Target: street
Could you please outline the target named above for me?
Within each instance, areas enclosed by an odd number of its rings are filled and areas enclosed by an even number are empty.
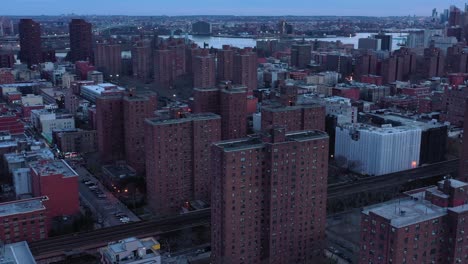
[[[107,227],[125,224],[119,219],[123,217],[128,217],[128,222],[135,222],[140,220],[137,216],[122,203],[110,192],[91,174],[83,167],[79,165],[74,165],[76,171],[79,175],[79,187],[80,199],[85,205],[89,207],[98,220],[98,227]],[[85,180],[89,180],[97,186],[93,189],[99,189],[106,197],[100,198],[96,194],[92,192],[88,185],[83,182]]]

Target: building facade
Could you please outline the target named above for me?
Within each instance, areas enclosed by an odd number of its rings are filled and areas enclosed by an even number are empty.
[[[113,96],[101,96],[96,99],[96,114],[95,118],[98,141],[98,148],[100,159],[103,164],[119,160],[124,160],[125,154],[125,144],[123,120],[123,105],[122,96],[115,95]]]
[[[48,200],[44,202],[47,209],[47,214],[50,218],[66,216],[72,216],[80,213],[78,183],[78,174],[70,167],[66,161],[62,160],[39,160],[39,161],[28,163],[31,170],[32,188],[33,196],[47,196]]]
[[[0,220],[2,224],[0,227],[0,239],[6,243],[12,243],[24,241],[31,242],[47,238],[49,231],[49,220],[45,204],[47,201],[47,197],[37,197],[35,198],[20,200],[10,202],[0,203]]]
[[[212,264],[290,263],[313,263],[321,258],[325,237],[328,154],[328,137],[324,132],[312,131],[303,131],[288,133],[283,129],[276,129],[269,133],[261,136],[215,143],[212,149],[212,171],[213,189],[211,209],[212,237]]]
[[[19,28],[20,48],[19,59],[30,67],[33,65],[36,65],[44,61],[42,59],[41,34],[40,23],[36,22],[31,19],[21,19],[19,23]]]
[[[70,45],[69,60],[73,62],[80,61],[88,61],[93,62],[93,57],[92,40],[92,25],[84,20],[82,19],[72,19],[69,25]]]
[[[156,110],[157,98],[155,93],[144,95],[138,95],[131,93],[123,98],[123,121],[125,148],[125,155],[127,163],[139,173],[144,173],[145,169],[145,118],[149,118],[153,117]]]
[[[211,159],[210,144],[221,140],[221,119],[218,115],[210,113],[186,115],[180,110],[174,109],[169,118],[158,118],[146,119],[145,130],[146,160],[146,173],[148,204],[155,214],[171,214],[178,213],[183,205],[187,202],[196,199],[210,201],[211,193],[210,164]]]
[[[99,71],[103,72],[107,77],[111,78],[118,78],[122,71],[122,57],[121,53],[122,53],[121,45],[112,43],[98,43],[96,46],[95,61],[95,65]]]
[[[467,184],[457,180],[449,179],[439,182],[438,187],[431,187],[414,190],[406,193],[407,197],[364,208],[361,218],[361,239],[359,263],[449,263],[464,263],[468,261],[468,252],[464,230],[468,227],[465,220],[468,215],[466,204],[468,197],[466,190]]]

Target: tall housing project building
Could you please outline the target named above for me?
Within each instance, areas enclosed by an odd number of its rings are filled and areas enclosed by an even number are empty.
[[[212,147],[212,179],[213,183],[211,212],[212,218],[212,264],[290,263],[313,263],[322,253],[325,240],[326,208],[328,164],[328,136],[323,132],[310,130],[286,133],[284,128],[276,128],[259,136],[215,143]]]

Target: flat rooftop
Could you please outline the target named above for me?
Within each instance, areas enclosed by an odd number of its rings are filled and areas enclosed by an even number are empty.
[[[231,87],[227,88],[222,85],[220,87],[220,91],[224,93],[246,93],[247,91],[247,87],[242,85],[232,85]]]
[[[39,161],[33,162],[29,164],[30,168],[34,170],[37,175],[43,176],[47,176],[59,174],[63,175],[65,177],[74,177],[79,175],[63,160],[41,160]]]
[[[400,115],[395,113],[383,114],[373,113],[369,113],[368,116],[372,116],[381,118],[385,120],[386,121],[391,121],[401,123],[402,126],[415,127],[421,128],[421,129],[425,130],[433,128],[437,128],[445,126],[444,124],[436,122],[425,122],[414,119],[410,117]]]
[[[286,133],[286,138],[290,140],[291,141],[305,141],[315,139],[324,138],[328,138],[328,134],[325,132],[320,131],[316,130],[307,130],[309,131],[292,132]]]
[[[150,238],[140,239],[134,237],[130,237],[119,241],[115,243],[109,243],[107,247],[101,249],[105,257],[111,257],[108,255],[120,255],[121,259],[119,263],[123,264],[128,263],[134,263],[135,259],[127,259],[127,257],[132,256],[134,251],[138,250],[140,248],[146,249],[146,253],[141,259],[144,263],[145,258],[147,261],[159,256],[160,255],[159,250],[160,245],[158,241],[151,237]],[[147,263],[153,263],[152,261]]]
[[[0,259],[0,264],[36,264],[36,262],[32,254],[26,241],[10,244],[5,245],[4,253]]]
[[[92,85],[83,85],[81,88],[82,92],[83,90],[87,90],[93,93],[97,94],[101,94],[106,92],[125,91],[125,88],[117,86],[118,85],[107,83],[100,83],[102,84]]]
[[[424,199],[425,195],[425,192],[420,192],[410,195],[412,196],[396,200],[392,200],[384,203],[364,208],[363,213],[369,215],[370,212],[389,220],[392,227],[400,228],[408,226],[432,219],[438,218],[447,214],[447,208],[439,207]]]
[[[198,114],[187,114],[187,116],[182,118],[150,118],[146,119],[146,122],[152,125],[178,124],[186,122],[204,120],[218,119],[222,118],[218,115],[213,113],[200,113]]]
[[[262,107],[262,111],[275,112],[282,112],[293,111],[301,109],[310,108],[319,108],[323,107],[319,104],[317,103],[311,103],[307,102],[307,103],[300,104],[293,106],[286,106],[276,102],[274,103],[263,106]]]
[[[4,154],[4,159],[9,163],[27,162],[36,161],[42,159],[52,159],[54,158],[54,154],[52,152],[49,148],[39,148],[41,149],[29,151],[17,153],[8,153]]]
[[[25,200],[20,200],[9,202],[4,203],[0,203],[0,217],[3,217],[11,215],[28,213],[36,211],[44,210],[46,209],[42,202],[42,197],[36,197],[38,198],[34,198]]]
[[[355,129],[359,131],[366,131],[384,136],[385,135],[395,134],[406,133],[410,131],[422,131],[419,127],[403,126],[396,126],[398,127],[390,126],[382,127],[365,123],[356,123],[354,124],[347,124],[336,126],[346,129],[351,130]]]
[[[235,140],[222,141],[217,143],[215,143],[215,145],[221,148],[225,151],[235,151],[243,149],[246,149],[261,148],[265,146],[265,144],[260,138],[256,137],[251,137],[253,138],[247,138]]]
[[[250,137],[241,139],[233,140],[222,141],[214,144],[219,147],[224,149],[224,151],[235,151],[245,149],[261,148],[270,143],[269,142],[265,142],[257,135]],[[299,142],[311,140],[313,139],[328,138],[328,136],[325,132],[313,130],[306,130],[308,131],[289,132],[285,134],[286,139],[282,142],[288,142],[294,141]],[[282,143],[281,141],[277,143]]]
[[[113,177],[128,176],[136,176],[136,173],[134,169],[127,165],[105,165],[101,167],[104,169],[102,170],[108,171],[111,175]]]

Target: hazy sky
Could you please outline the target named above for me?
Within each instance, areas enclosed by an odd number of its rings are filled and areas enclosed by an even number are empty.
[[[377,16],[406,15],[430,15],[433,7],[437,8],[439,12],[453,4],[464,9],[464,0],[288,0],[186,0],[2,0],[0,15],[54,15],[74,13],[78,14],[151,15],[200,15],[204,14],[255,15],[354,15]]]

